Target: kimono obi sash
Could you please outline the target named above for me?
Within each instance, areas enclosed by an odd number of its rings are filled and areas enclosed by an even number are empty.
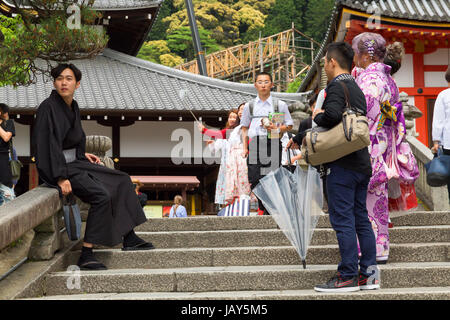
[[[76,148],[71,148],[73,149],[69,149],[63,150],[63,152],[65,159],[66,163],[70,163],[75,161],[77,159],[76,156]]]

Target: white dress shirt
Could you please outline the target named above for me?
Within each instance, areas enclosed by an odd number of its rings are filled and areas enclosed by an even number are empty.
[[[251,118],[249,105],[248,101],[245,105],[240,123],[244,127],[249,128],[248,134],[249,138],[252,138],[259,135],[267,135],[267,130],[262,126],[261,121],[262,117],[268,117],[269,113],[274,113],[273,100],[271,94],[266,101],[262,101],[258,95],[255,99],[253,110],[253,114],[254,118]],[[284,125],[288,126],[293,125],[293,121],[289,112],[287,104],[283,100],[278,100],[278,112],[285,114],[284,119]]]
[[[442,146],[446,149],[450,149],[450,88],[441,92],[438,96],[435,103],[433,116],[432,131],[432,137],[433,141],[439,141]]]

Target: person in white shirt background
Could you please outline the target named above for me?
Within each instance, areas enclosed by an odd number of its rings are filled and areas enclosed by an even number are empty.
[[[270,113],[275,112],[274,103],[274,99],[271,94],[271,90],[274,86],[272,76],[268,73],[261,72],[256,76],[254,85],[258,93],[257,97],[253,101],[253,115],[250,111],[250,101],[245,105],[241,120],[242,139],[244,149],[241,156],[247,158],[248,168],[248,177],[252,189],[258,184],[260,179],[265,175],[281,166],[281,161],[282,147],[280,139],[268,139],[268,133],[269,129],[273,133],[277,132],[280,136],[292,129],[293,122],[287,104],[281,100],[277,100],[278,108],[278,113],[284,113],[284,122],[278,127],[267,119]],[[261,201],[258,200],[259,205],[259,209],[264,211],[264,214],[268,214]],[[265,119],[267,124],[262,124]]]
[[[432,137],[434,145],[432,148],[432,153],[437,153],[439,147],[442,146],[443,148],[443,153],[446,155],[450,155],[450,65],[445,74],[445,78],[448,83],[449,88],[441,92],[438,96],[435,103],[433,116],[432,129]],[[450,183],[447,185],[449,193],[449,199],[450,197]]]
[[[182,205],[183,199],[180,195],[176,195],[174,199],[174,204],[171,209],[169,214],[169,218],[177,218],[175,217],[183,218],[187,217],[187,213],[186,208]]]

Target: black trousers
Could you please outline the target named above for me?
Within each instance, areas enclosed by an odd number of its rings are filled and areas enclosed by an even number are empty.
[[[144,212],[140,204],[131,180],[129,175],[118,170],[111,169],[85,161],[77,161],[68,164],[69,176],[73,194],[91,206],[88,213],[84,242],[100,245],[109,246],[115,246],[123,241],[123,236],[147,220]]]
[[[269,139],[265,136],[256,136],[250,140],[249,147],[249,154],[247,158],[248,172],[248,178],[252,190],[259,182],[259,180],[271,171],[278,169],[281,165],[282,146],[280,139]],[[259,209],[266,211],[261,201],[258,198],[258,203]]]

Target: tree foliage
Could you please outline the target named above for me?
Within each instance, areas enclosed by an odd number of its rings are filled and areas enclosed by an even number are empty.
[[[40,0],[27,2],[31,7],[25,8],[16,0],[12,0],[19,14],[11,18],[4,16],[0,16],[0,30],[3,34],[4,38],[0,46],[0,85],[26,85],[34,82],[40,74],[49,76],[52,66],[52,62],[61,62],[71,60],[90,58],[98,54],[106,47],[108,39],[104,30],[92,26],[101,18],[98,13],[90,9],[92,3],[79,6],[79,16],[76,10],[75,15],[80,18],[77,24],[69,7],[78,1],[70,1]]]
[[[329,21],[331,17],[332,11],[335,1],[333,0],[309,0],[305,14],[303,28],[305,29],[305,33],[310,36],[317,41],[321,42],[326,33],[327,29],[329,25]]]
[[[167,44],[171,51],[175,53],[183,56],[190,60],[195,58],[193,45],[191,31],[189,27],[181,27],[171,32],[167,37]],[[203,49],[204,49],[206,53],[216,51],[220,49],[215,40],[211,36],[211,32],[204,29],[199,28],[199,33]]]
[[[265,37],[290,29],[293,22],[296,29],[310,36],[316,41],[321,42],[326,33],[335,0],[208,0],[193,0],[194,8],[198,27],[210,32],[210,38],[215,40],[217,44],[217,49],[224,48],[257,40],[260,33]],[[157,21],[151,33],[151,40],[167,40],[170,35],[176,34],[178,29],[190,27],[185,6],[185,0],[165,0]],[[186,46],[193,41],[188,33],[184,32],[182,37],[183,44],[187,47],[182,50],[175,49],[173,45],[170,51],[175,52],[184,59],[189,60],[193,57],[193,49]]]

